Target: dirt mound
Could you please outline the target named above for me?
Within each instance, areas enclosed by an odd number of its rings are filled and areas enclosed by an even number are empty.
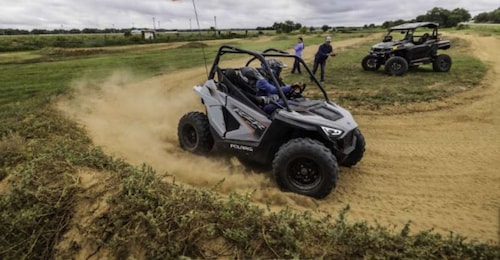
[[[70,99],[59,102],[59,107],[84,125],[96,144],[102,147],[107,153],[124,158],[134,164],[148,163],[167,178],[198,187],[216,187],[222,193],[255,191],[254,201],[276,207],[284,206],[335,215],[349,203],[351,210],[349,215],[352,219],[401,226],[411,219],[413,231],[433,229],[445,233],[454,231],[473,239],[499,241],[500,177],[497,170],[500,166],[500,136],[498,131],[500,116],[495,109],[500,100],[500,51],[484,47],[499,45],[499,40],[494,38],[474,38],[460,35],[470,40],[475,48],[474,53],[494,66],[485,80],[485,85],[463,94],[458,98],[469,100],[453,107],[430,112],[399,115],[357,115],[356,119],[365,135],[367,142],[367,153],[362,162],[352,169],[342,168],[339,185],[332,195],[320,201],[294,194],[282,193],[267,173],[254,173],[246,171],[236,160],[229,158],[196,156],[183,151],[179,148],[176,129],[179,118],[188,111],[204,110],[190,86],[203,82],[205,78],[205,68],[199,68],[180,71],[135,84],[130,84],[129,73],[117,73],[101,84],[96,86],[85,80],[75,83],[75,94]],[[366,39],[353,39],[348,41],[336,43],[336,47],[345,47]],[[304,53],[306,60],[311,58],[318,46],[309,46]]]

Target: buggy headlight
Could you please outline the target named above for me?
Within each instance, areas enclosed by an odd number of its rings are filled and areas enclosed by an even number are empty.
[[[340,136],[343,132],[344,131],[337,129],[323,126],[321,127],[325,134],[329,137],[336,137]]]

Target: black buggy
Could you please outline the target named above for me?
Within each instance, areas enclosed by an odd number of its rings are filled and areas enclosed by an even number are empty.
[[[225,45],[219,48],[206,82],[202,85],[193,86],[195,91],[200,97],[206,112],[189,112],[180,119],[178,126],[178,136],[181,148],[197,154],[207,154],[213,151],[215,145],[235,156],[246,166],[262,168],[271,168],[277,183],[281,189],[317,198],[323,198],[332,192],[337,183],[339,166],[352,167],[362,159],[365,149],[365,140],[351,114],[341,107],[329,100],[326,92],[302,59],[294,55],[275,49],[269,49],[262,52],[256,52]],[[251,86],[247,86],[240,72],[241,67],[253,67],[260,70],[276,86],[284,85],[283,80],[272,71],[270,63],[278,60],[285,64],[292,64],[296,58],[308,73],[304,77],[308,79],[312,77],[315,87],[307,87],[316,90],[323,98],[311,99],[306,97],[307,88],[296,88],[296,92],[285,95],[279,87],[278,95],[284,102],[278,103],[272,99],[262,100],[250,91]],[[274,102],[278,109],[271,114],[266,114],[263,110],[263,102]],[[249,60],[238,68],[234,64],[246,56]]]
[[[389,29],[382,42],[372,46],[369,54],[362,59],[362,66],[364,70],[371,71],[377,71],[383,64],[386,72],[391,75],[402,75],[407,72],[410,67],[416,67],[421,64],[432,64],[434,72],[446,72],[450,70],[452,63],[451,56],[444,54],[438,54],[438,50],[445,50],[450,48],[450,41],[440,39],[439,28],[439,24],[431,22],[420,22],[418,23],[408,23],[396,26]],[[401,39],[395,40],[397,34],[401,35]]]

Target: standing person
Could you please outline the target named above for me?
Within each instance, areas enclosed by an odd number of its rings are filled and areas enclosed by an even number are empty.
[[[305,46],[303,42],[303,38],[301,37],[298,38],[298,43],[293,47],[295,52],[295,55],[299,57],[302,57],[302,52]],[[297,71],[300,75],[301,73],[300,63],[298,59],[295,59],[291,73],[294,74],[297,69]]]
[[[314,63],[312,72],[314,76],[317,70],[319,64],[320,68],[321,66],[320,77],[320,82],[324,84],[324,77],[326,61],[327,60],[329,56],[335,56],[334,51],[333,53],[333,48],[331,45],[331,37],[327,36],[324,43],[320,45],[316,54],[315,55]]]

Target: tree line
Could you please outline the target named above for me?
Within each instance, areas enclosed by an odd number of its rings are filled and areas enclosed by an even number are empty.
[[[441,27],[449,28],[457,26],[459,23],[471,21],[471,13],[470,15],[469,11],[463,8],[456,8],[452,10],[447,9],[438,7],[434,7],[425,14],[418,16],[414,19],[406,21],[405,20],[385,21],[382,25],[383,28],[388,28],[396,25],[405,23],[410,22],[435,22],[439,23]],[[495,11],[481,13],[472,18],[475,23],[500,23],[500,8],[497,8]]]
[[[486,12],[480,13],[474,17],[474,21],[477,23],[500,23],[500,7],[490,12]]]
[[[466,22],[470,21],[471,17],[470,12],[462,8],[457,8],[450,11],[450,10],[438,7],[434,7],[434,8],[428,11],[424,15],[419,15],[415,18],[411,20],[407,21],[403,20],[389,21],[385,21],[382,25],[383,28],[389,28],[396,25],[405,23],[410,22],[434,22],[439,23],[441,27],[447,28],[456,26],[462,22]]]

